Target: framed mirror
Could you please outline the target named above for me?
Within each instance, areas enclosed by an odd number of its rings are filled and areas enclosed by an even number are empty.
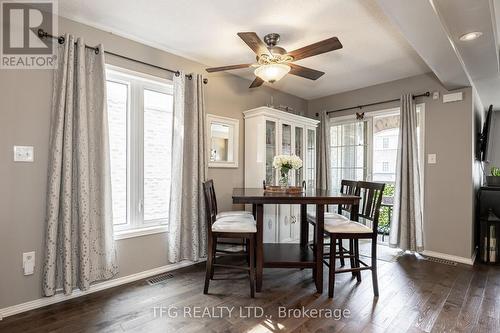
[[[208,114],[207,117],[207,130],[208,136],[207,140],[208,144],[208,166],[211,168],[238,168],[238,156],[239,120],[235,119]]]

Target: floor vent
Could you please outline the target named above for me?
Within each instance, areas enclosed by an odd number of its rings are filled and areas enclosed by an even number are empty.
[[[425,260],[426,260],[442,264],[450,265],[455,266],[457,266],[457,262],[449,260],[437,258],[433,257],[425,256]]]
[[[155,285],[163,283],[170,279],[171,279],[175,276],[173,274],[169,273],[165,273],[153,277],[146,280],[149,285]]]

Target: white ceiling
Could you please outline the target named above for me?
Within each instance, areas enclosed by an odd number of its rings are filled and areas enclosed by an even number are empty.
[[[493,8],[499,5],[499,1],[483,0],[479,0],[471,2],[468,0],[434,0],[436,10],[448,32],[450,40],[463,64],[484,105],[494,104],[497,109],[500,104],[500,78],[497,27],[499,17],[494,17],[499,12]],[[471,41],[460,41],[460,35],[475,31],[480,31],[483,35],[478,39]]]
[[[308,99],[315,98],[429,72],[430,70],[395,28],[391,25],[374,0],[221,0],[190,0],[176,1],[154,0],[144,1],[122,0],[59,0],[59,12],[61,16],[128,37],[210,66],[217,66],[251,62],[256,59],[252,52],[235,34],[242,31],[254,31],[261,37],[270,32],[281,33],[280,45],[289,51],[337,35],[345,48],[333,52],[298,61],[300,65],[327,72],[319,80],[313,81],[289,75],[272,86],[277,89]],[[252,81],[254,77],[251,69],[231,71]]]

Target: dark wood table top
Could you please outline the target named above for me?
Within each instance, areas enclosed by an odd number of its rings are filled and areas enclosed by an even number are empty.
[[[343,194],[338,191],[312,188],[301,193],[295,194],[272,192],[265,192],[265,190],[261,188],[234,188],[232,197],[235,204],[349,204],[358,203],[360,199],[359,196]]]

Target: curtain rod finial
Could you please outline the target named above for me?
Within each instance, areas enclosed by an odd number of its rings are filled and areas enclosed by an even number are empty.
[[[208,84],[208,79],[206,78],[204,78],[203,81],[204,84]]]
[[[176,77],[180,76],[180,71],[176,71],[175,74],[175,76],[178,76]]]

